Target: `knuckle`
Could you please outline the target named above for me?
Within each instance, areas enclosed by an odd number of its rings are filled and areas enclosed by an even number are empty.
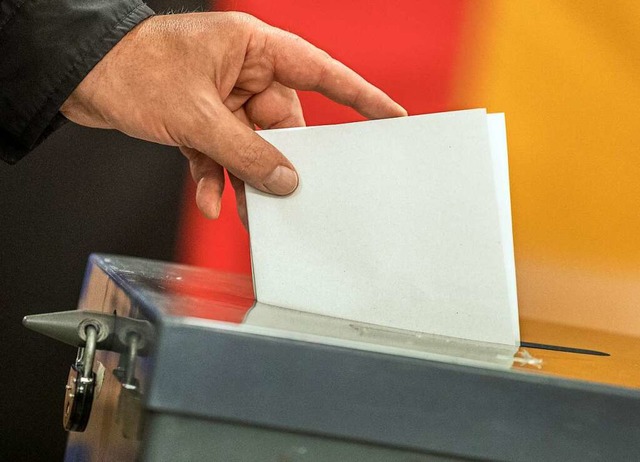
[[[277,83],[276,88],[277,94],[286,102],[290,104],[294,104],[300,101],[299,100],[297,92],[293,89]]]
[[[190,173],[195,183],[197,184],[203,176],[199,165],[197,161],[193,160],[189,162]]]
[[[196,183],[200,181],[206,174],[207,168],[205,159],[205,155],[198,154],[191,158],[189,162],[190,170],[192,177]]]
[[[353,107],[357,107],[359,104],[363,95],[363,88],[359,87],[353,94],[351,97],[349,103],[348,101],[349,106]]]
[[[177,111],[172,117],[174,122],[170,125],[176,130],[171,134],[179,145],[201,150],[206,147],[202,145],[202,140],[208,138],[202,135],[204,127],[209,126],[217,120],[218,116],[218,109],[215,103],[211,99],[205,95],[190,95],[190,104],[186,105],[188,109]]]
[[[254,26],[258,24],[259,20],[250,14],[243,12],[229,12],[228,17],[231,21],[237,25],[244,26]]]
[[[326,58],[321,59],[320,66],[317,75],[316,88],[323,88],[326,84],[329,73],[329,70],[332,62],[332,58],[327,54],[325,52]]]
[[[257,170],[261,167],[269,153],[261,139],[254,139],[246,145],[239,154],[239,157],[236,169],[237,175],[242,178],[250,178],[255,176]]]

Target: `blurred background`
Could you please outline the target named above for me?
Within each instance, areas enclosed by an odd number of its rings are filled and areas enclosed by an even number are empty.
[[[519,304],[522,318],[599,330],[640,338],[640,239],[640,142],[640,4],[632,1],[520,1],[326,0],[322,2],[295,0],[228,0],[205,6],[252,13],[265,21],[298,34],[332,54],[391,95],[413,114],[478,107],[506,113]],[[236,216],[232,189],[226,189],[219,221],[205,221],[195,209],[194,190],[181,156],[173,149],[132,140],[118,134],[68,125],[16,166],[0,165],[0,326],[3,343],[2,383],[0,460],[62,460],[64,442],[61,420],[64,383],[75,351],[29,333],[19,325],[24,314],[73,309],[79,293],[84,266],[90,252],[110,252],[176,261],[249,274],[248,236]],[[308,125],[358,121],[360,116],[317,95],[300,93]],[[148,2],[155,10],[204,8],[199,2]]]

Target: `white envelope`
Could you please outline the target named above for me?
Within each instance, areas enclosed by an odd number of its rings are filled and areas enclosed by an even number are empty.
[[[511,220],[505,124],[503,114],[487,115],[485,109],[470,110],[328,126],[260,131],[261,136],[282,151],[295,165],[301,181],[298,188],[290,197],[274,197],[246,187],[254,281],[257,299],[263,303],[301,311],[413,331],[508,345],[520,344]]]

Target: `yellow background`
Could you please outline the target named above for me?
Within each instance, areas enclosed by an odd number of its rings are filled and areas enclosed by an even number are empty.
[[[640,13],[640,1],[502,1],[475,2],[466,19],[467,31],[458,70],[454,107],[487,107],[489,112],[506,112],[510,162],[511,188],[519,299],[521,316],[636,336],[640,336]]]

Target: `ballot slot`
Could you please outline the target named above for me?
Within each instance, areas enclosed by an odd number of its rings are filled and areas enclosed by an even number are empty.
[[[512,366],[518,347],[510,345],[491,343],[392,328],[279,307],[258,303],[247,313],[243,323],[244,326],[269,329],[254,331],[261,334],[276,335],[283,338],[321,343],[382,353],[480,367],[508,369]]]

